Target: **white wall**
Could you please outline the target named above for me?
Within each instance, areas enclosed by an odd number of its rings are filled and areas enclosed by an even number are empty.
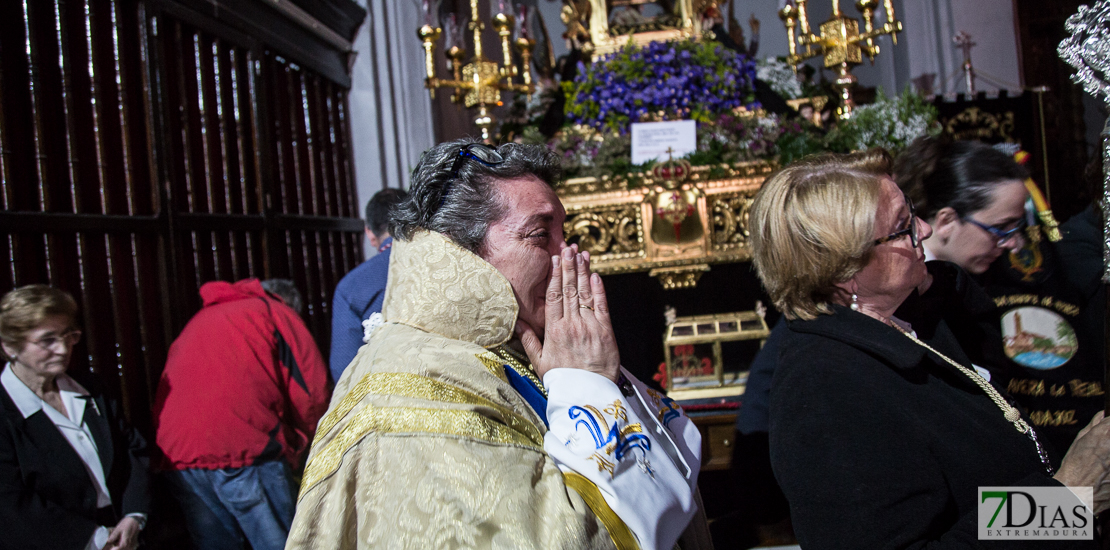
[[[1021,86],[1018,50],[1019,46],[1015,33],[1015,23],[1011,0],[902,0],[906,7],[907,39],[913,45],[922,44],[922,50],[909,57],[911,75],[915,77],[924,73],[937,73],[936,83],[938,90],[946,92],[967,92],[962,71],[963,55],[951,40],[960,30],[969,33],[976,44],[971,51],[973,65],[980,76],[975,83],[978,90],[1017,89]]]
[[[352,87],[349,97],[351,117],[350,121],[358,200],[361,213],[372,194],[384,188],[407,187],[410,172],[422,152],[434,144],[430,98],[423,86],[423,50],[416,35],[420,20],[417,4],[412,0],[371,0],[358,0],[369,13],[353,44],[358,54],[352,72]],[[367,258],[377,252],[366,245]]]
[[[935,91],[942,92],[966,92],[962,70],[963,53],[951,40],[961,30],[968,32],[977,45],[972,50],[973,65],[983,78],[976,80],[977,91],[1020,88],[1018,48],[1011,0],[894,0],[895,14],[903,23],[903,32],[898,35],[898,45],[894,46],[889,36],[882,37],[879,42],[881,51],[873,67],[866,61],[852,71],[863,86],[882,86],[888,95],[899,92],[911,84],[912,79],[926,73],[936,73]],[[831,15],[831,3],[811,0],[809,4],[813,26]],[[841,11],[851,17],[859,16],[852,2],[843,1]],[[996,86],[985,80],[988,75],[1001,86]],[[765,52],[780,55],[786,54],[784,40],[782,52]],[[782,33],[784,28],[779,24],[775,30]],[[877,25],[886,19],[876,17]]]

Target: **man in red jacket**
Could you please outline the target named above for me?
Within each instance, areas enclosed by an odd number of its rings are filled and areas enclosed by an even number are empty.
[[[171,346],[154,405],[156,437],[173,490],[185,513],[187,525],[198,549],[242,549],[246,540],[254,550],[283,549],[293,516],[296,489],[292,471],[300,467],[329,399],[327,366],[298,312],[301,298],[290,281],[248,279],[233,283],[217,281],[204,284],[199,291],[204,304]]]

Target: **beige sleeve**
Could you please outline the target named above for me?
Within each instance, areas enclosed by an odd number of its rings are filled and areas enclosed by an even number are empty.
[[[568,489],[562,474],[544,452],[516,445],[494,444],[455,436],[433,435],[370,434],[346,451],[337,471],[306,490],[301,496],[286,549],[453,548],[532,549],[612,549],[616,546],[605,527],[577,491]]]

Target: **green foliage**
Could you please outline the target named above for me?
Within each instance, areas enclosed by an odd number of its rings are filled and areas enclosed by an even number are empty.
[[[818,128],[808,123],[803,123],[800,131],[792,132],[784,132],[776,142],[776,146],[778,150],[780,165],[785,166],[797,160],[810,155],[826,151],[824,136]]]
[[[1055,342],[1049,338],[1039,337],[1033,337],[1033,344],[1036,349],[1044,350],[1045,349],[1050,349],[1055,346]]]
[[[887,99],[880,91],[877,103],[856,108],[851,119],[833,122],[834,126],[828,131],[796,118],[784,118],[777,115],[756,115],[738,110],[715,114],[693,110],[686,114],[697,120],[697,150],[684,158],[694,166],[711,166],[709,177],[723,177],[726,171],[719,166],[755,160],[772,160],[783,166],[809,155],[822,152],[842,153],[882,146],[896,155],[918,136],[938,134],[940,130],[936,108],[909,90],[894,98]],[[568,178],[588,176],[625,178],[630,186],[640,185],[641,179],[638,174],[649,171],[653,163],[637,166],[631,163],[631,135],[620,130],[628,119],[617,117],[612,125],[608,122],[599,127],[582,124],[568,124],[546,144],[560,155]],[[615,56],[615,62],[626,74],[643,78],[650,74],[651,64],[631,56],[627,47]],[[694,63],[713,63],[715,49],[704,48],[692,54]],[[531,143],[542,143],[545,139],[537,130],[525,128],[520,141]],[[597,108],[597,104],[579,99],[567,101],[582,113]],[[564,89],[573,94],[576,88],[574,83],[562,83]]]
[[[937,120],[938,114],[936,108],[908,88],[899,97],[887,98],[880,87],[875,103],[858,107],[853,110],[851,118],[839,122],[824,139],[825,149],[834,152],[848,152],[878,147],[884,148],[896,155],[916,138],[926,135],[938,135],[941,129]]]

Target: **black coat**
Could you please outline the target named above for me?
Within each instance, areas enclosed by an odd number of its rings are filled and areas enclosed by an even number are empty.
[[[98,526],[96,489],[81,459],[42,409],[25,419],[7,392],[0,385],[0,523],[3,527],[0,537],[0,549],[21,549],[78,550],[83,549]],[[116,401],[105,396],[92,381],[74,376],[88,390],[96,407],[89,403],[84,416],[97,447],[113,506],[114,518],[98,518],[118,520],[130,513],[149,513],[150,508],[148,459],[144,439],[126,424]]]
[[[834,305],[835,312],[810,321],[791,321],[772,383],[770,407],[770,453],[775,474],[789,502],[794,526],[800,545],[808,550],[851,548],[874,550],[889,548],[978,548],[998,544],[1005,548],[1098,548],[1093,541],[1001,541],[994,543],[977,540],[977,487],[982,486],[1060,486],[1046,474],[1032,441],[1004,419],[1002,412],[970,379],[893,328],[860,313]],[[930,315],[930,319],[910,319],[919,338],[959,363],[970,364],[945,323]]]

